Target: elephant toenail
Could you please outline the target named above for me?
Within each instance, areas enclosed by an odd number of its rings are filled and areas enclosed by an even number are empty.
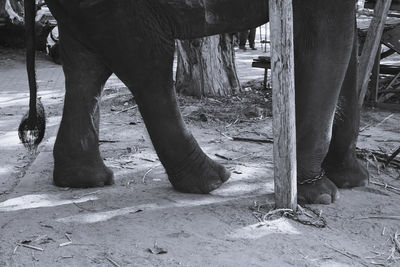
[[[368,181],[366,179],[361,181],[360,182],[358,185],[359,187],[363,187],[367,185]]]
[[[323,194],[319,196],[314,202],[314,204],[330,204],[332,203],[332,199],[331,195],[327,194]]]
[[[332,202],[334,202],[340,198],[340,194],[339,191],[336,191],[333,195],[332,201],[333,200]]]
[[[222,172],[220,172],[220,177],[222,181],[222,182],[226,182],[230,177],[231,175],[230,171],[225,168],[222,168]]]

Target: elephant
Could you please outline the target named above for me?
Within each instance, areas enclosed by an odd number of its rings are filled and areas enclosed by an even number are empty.
[[[238,32],[265,24],[269,18],[268,0],[61,0],[46,0],[47,5],[58,22],[60,34],[60,51],[66,87],[63,115],[54,147],[54,165],[53,178],[55,185],[62,187],[82,188],[113,185],[113,173],[103,162],[99,149],[99,103],[103,86],[113,72],[130,90],[134,96],[157,154],[173,187],[180,192],[206,194],[216,189],[229,179],[230,173],[224,167],[207,156],[202,150],[184,123],[178,107],[173,84],[172,69],[175,39],[193,39],[221,33]],[[358,107],[357,80],[357,41],[355,35],[355,0],[293,0],[294,20],[295,85],[296,118],[298,202],[314,204],[330,204],[339,197],[338,189],[365,186],[369,173],[356,157],[355,151],[358,134],[360,112]]]

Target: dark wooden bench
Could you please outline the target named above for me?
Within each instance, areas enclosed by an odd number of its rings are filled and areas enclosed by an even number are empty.
[[[264,76],[263,85],[264,89],[270,89],[270,86],[269,88],[267,83],[268,75],[268,70],[272,69],[271,68],[271,58],[267,56],[259,56],[258,58],[254,58],[252,63],[252,67],[257,68],[261,68],[265,69]]]

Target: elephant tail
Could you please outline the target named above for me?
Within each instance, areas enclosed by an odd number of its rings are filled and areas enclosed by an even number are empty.
[[[45,115],[44,108],[41,102],[37,97],[37,87],[35,67],[35,52],[36,44],[35,23],[36,7],[35,0],[24,0],[25,26],[26,57],[26,63],[30,93],[29,112],[23,116],[18,131],[19,137],[25,147],[32,149],[36,148],[43,139],[45,131]]]

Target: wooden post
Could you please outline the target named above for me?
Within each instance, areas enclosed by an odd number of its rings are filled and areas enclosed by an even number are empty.
[[[376,54],[376,56],[370,79],[368,86],[368,88],[371,93],[371,95],[369,99],[375,106],[378,100],[379,82],[380,67],[381,55],[381,46],[383,45],[379,45],[379,48]]]
[[[384,29],[385,23],[389,10],[392,0],[377,0],[374,13],[374,16],[369,27],[363,50],[359,62],[359,71],[358,75],[359,93],[359,107],[362,107],[368,86],[369,81],[371,72],[375,62],[376,54],[380,45],[382,34]]]
[[[293,13],[292,0],[269,0],[269,6],[271,37],[271,65],[273,94],[273,117],[274,139],[274,175],[276,208],[289,208],[295,210],[297,209],[297,175],[296,152],[295,110],[295,96],[294,88],[295,84],[294,75],[294,54],[293,31]]]

